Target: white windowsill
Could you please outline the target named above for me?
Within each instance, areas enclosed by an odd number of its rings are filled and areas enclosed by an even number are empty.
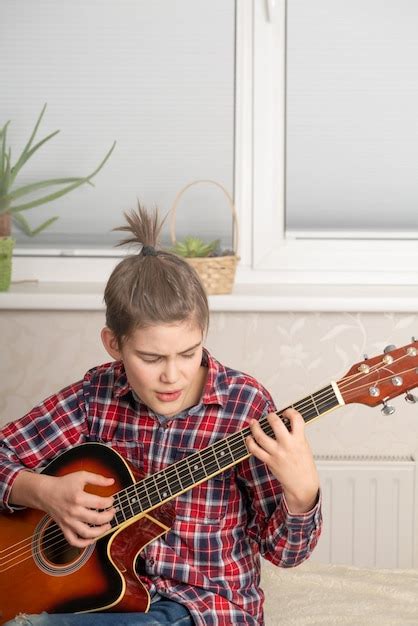
[[[288,311],[351,312],[418,312],[418,288],[413,285],[293,285],[263,285],[239,284],[235,286],[232,294],[209,296],[210,310],[221,312],[254,312],[271,311],[284,312]],[[0,293],[0,310],[104,310],[103,296],[104,284],[97,282],[85,283],[63,282],[27,282],[12,284],[9,291]]]

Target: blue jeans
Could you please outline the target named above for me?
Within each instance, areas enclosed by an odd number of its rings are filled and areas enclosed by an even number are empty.
[[[148,613],[96,613],[70,614],[50,614],[44,613],[37,615],[24,615],[18,616],[13,620],[8,622],[3,626],[193,626],[194,623],[187,609],[183,605],[170,600],[162,599],[159,601],[151,604]]]

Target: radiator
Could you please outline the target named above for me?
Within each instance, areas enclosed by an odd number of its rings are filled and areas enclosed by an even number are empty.
[[[320,563],[344,564],[365,567],[396,568],[418,567],[417,463],[412,457],[366,456],[316,456],[316,461],[320,477],[323,496],[323,510],[324,524],[322,534],[310,560]]]

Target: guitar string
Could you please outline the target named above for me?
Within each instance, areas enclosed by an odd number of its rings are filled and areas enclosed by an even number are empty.
[[[218,463],[216,463],[216,458],[215,461],[215,465],[214,463],[213,468],[208,471],[210,472],[208,473],[212,473],[212,469],[216,471],[219,469],[222,471],[223,468],[220,467]],[[155,490],[153,494],[152,495],[158,494],[157,495],[159,496],[159,500],[161,500],[161,495],[159,492],[159,488],[157,484],[155,484]],[[129,504],[131,511],[133,515],[134,516],[142,513],[144,511],[139,511],[138,513],[134,513],[132,509],[131,502]],[[243,432],[241,431],[235,434],[240,436],[240,439],[242,439]],[[129,492],[129,489],[134,489],[136,492],[137,488],[138,487],[132,486],[128,489]],[[149,502],[150,506],[149,508],[153,508],[151,507],[154,506],[154,503],[151,501]],[[207,450],[212,454],[213,450],[213,449],[212,445],[211,448]],[[58,532],[62,532],[62,531],[57,526]],[[219,444],[226,440],[222,440],[220,442],[216,442]],[[187,468],[188,473],[190,473],[190,468]],[[171,492],[170,495],[171,497],[175,497]],[[356,390],[357,389],[351,389],[352,392]],[[147,496],[148,498],[148,500],[150,500],[149,496]],[[235,441],[233,445],[235,445],[236,442]],[[177,471],[177,475],[180,477]],[[168,470],[163,470],[163,472],[166,471]],[[123,493],[124,489],[122,492],[118,492],[121,493]],[[399,358],[404,358],[403,356]],[[201,454],[203,455],[203,450]],[[158,474],[154,476],[157,476],[158,478]],[[123,520],[126,521],[126,520],[127,519]],[[413,370],[408,370],[411,371]],[[364,378],[364,373],[363,376]],[[229,438],[228,441],[229,443]],[[167,483],[167,478],[166,481]],[[193,482],[192,485],[193,487]],[[65,542],[65,537],[64,540]],[[385,365],[387,365],[386,363]],[[215,443],[214,445],[216,445]],[[235,460],[234,458],[233,460]],[[171,465],[170,467],[172,467]],[[168,467],[167,469],[169,469]],[[148,478],[150,478],[149,476]],[[204,478],[206,478],[205,476]],[[146,480],[145,478],[144,480]],[[126,497],[125,499],[127,499]],[[22,541],[24,541],[23,539]],[[21,543],[20,541],[19,543]],[[213,461],[212,462],[213,464]]]
[[[139,515],[145,511],[141,510],[137,513],[134,513],[132,509],[132,502],[129,494],[132,490],[135,494],[140,486],[147,486],[142,484],[147,481],[153,480],[154,484],[154,491],[151,497],[157,494],[160,501],[165,499],[160,496],[159,487],[156,480],[159,476],[164,476],[164,473],[168,475],[171,469],[171,475],[176,474],[178,478],[177,482],[181,483],[180,482],[182,478],[179,473],[177,467],[173,468],[178,464],[182,464],[185,462],[186,465],[190,465],[190,459],[188,458],[180,461],[159,472],[156,474],[145,478],[138,483],[122,490],[115,495],[119,500],[123,507],[124,505],[123,500],[120,496],[120,494],[124,494],[125,503],[129,501],[129,508],[131,509],[132,517]],[[204,454],[213,454],[214,448],[217,444],[219,448],[223,442],[228,442],[228,447],[235,446],[238,444],[242,446],[244,435],[245,432],[250,430],[246,428],[223,440],[218,441],[207,449],[199,453],[196,453],[196,457],[204,460]],[[347,380],[357,377],[369,377],[371,369],[387,369],[388,365],[392,365],[403,358],[404,358],[410,355],[406,354],[400,357],[389,364],[385,363],[381,364],[377,364],[370,368],[369,372],[358,372],[360,373],[349,376],[344,377],[340,382],[339,387],[342,391],[345,391],[344,385]],[[57,527],[57,531],[54,533],[50,533],[49,542],[50,542],[49,549],[53,546],[63,543],[69,546],[59,527],[54,521],[53,524]],[[312,394],[311,398],[315,398],[319,403],[322,400],[323,403],[325,397],[328,400],[336,396],[333,392],[332,385],[331,387],[332,393],[329,393],[330,389],[330,386],[328,386],[323,394],[318,396],[316,394]],[[214,467],[209,470],[209,474],[213,473],[212,470],[219,471],[217,470],[224,471],[217,462],[215,458],[212,462]],[[305,404],[301,406],[298,406],[302,403],[297,403],[291,406],[297,406],[298,410],[303,410],[304,407],[308,406],[312,406],[312,402],[307,398]],[[30,543],[28,547],[31,549],[32,537],[22,540],[14,545],[10,546],[12,548],[17,547],[19,544],[23,544],[29,540]],[[361,387],[365,387],[369,383],[350,389],[351,393],[358,391]],[[147,497],[150,502],[150,507],[148,507],[148,510],[157,504],[158,504],[158,500],[155,504],[150,500],[149,492]],[[414,370],[416,368],[412,368],[399,373],[397,374],[400,375]],[[57,535],[61,535],[59,543],[54,545],[54,541],[56,541]],[[383,382],[394,375],[392,371],[391,375],[378,382]],[[22,553],[18,555],[14,556],[11,560],[24,556]],[[266,417],[265,417],[260,420],[260,424],[263,422],[267,422]],[[187,486],[186,489],[193,487],[194,481],[192,484]],[[6,558],[12,556],[9,550]],[[4,571],[1,565],[1,558],[0,561],[0,571]],[[190,476],[190,467],[187,467],[187,471]],[[170,494],[170,499],[176,496],[171,493]],[[233,457],[232,461],[233,463],[238,462]],[[27,547],[22,545],[21,549],[25,550]],[[352,380],[350,380],[349,385],[345,385],[346,387],[352,384]],[[25,558],[30,558],[32,550],[30,549],[30,555]],[[231,440],[238,438],[239,442]],[[165,482],[168,482],[167,478],[165,478]],[[204,476],[203,479],[207,478],[207,476]],[[19,548],[14,552],[19,551]],[[125,517],[124,522],[127,521]],[[300,401],[303,403],[305,401]],[[271,432],[273,430],[270,428]],[[5,550],[0,551],[4,552]],[[18,563],[13,564],[17,565]],[[8,563],[6,560],[6,564]],[[179,490],[182,491],[183,489]]]
[[[216,458],[215,460],[215,464],[214,464],[212,469],[209,470],[209,473],[212,473],[213,468],[216,472],[219,468],[222,471],[223,468],[220,467],[218,463],[216,463]],[[159,492],[159,488],[157,484],[155,484],[155,490],[153,494],[151,495],[155,495],[155,493],[159,496],[159,500],[161,500],[161,495]],[[242,441],[243,434],[243,431],[239,431],[239,432],[234,434],[239,435],[239,437]],[[133,513],[131,503],[130,504],[131,511],[133,514],[133,516],[140,514],[144,511],[139,511],[139,513]],[[137,487],[133,486],[132,486],[125,492],[127,492],[132,489],[137,490]],[[207,450],[212,454],[213,450],[213,447]],[[154,504],[154,503],[150,501],[150,507],[151,509]],[[57,528],[58,532],[62,532],[59,528],[57,525]],[[226,441],[224,440],[219,441],[221,442],[216,442],[219,444],[223,442],[221,441]],[[188,473],[190,473],[190,468],[187,468]],[[169,493],[171,497],[174,497],[173,494]],[[353,392],[358,388],[350,390]],[[236,442],[234,442],[233,445],[236,445]],[[180,476],[177,471],[177,475],[180,477]],[[148,500],[150,500],[149,496],[148,495]],[[243,443],[241,442],[243,441],[239,442],[239,443]],[[65,539],[64,537],[64,541],[66,541]],[[158,473],[157,475],[154,476],[158,476]],[[119,493],[123,493],[123,490],[122,492]],[[123,520],[126,521],[126,520],[127,519]],[[413,370],[408,370],[411,371]],[[228,441],[229,443],[229,438]],[[202,454],[203,456],[203,451]],[[166,481],[167,483],[167,478]],[[192,485],[193,487],[193,482]]]

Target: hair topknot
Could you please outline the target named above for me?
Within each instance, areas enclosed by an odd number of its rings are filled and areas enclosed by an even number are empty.
[[[146,247],[158,248],[160,236],[165,219],[160,220],[158,209],[155,209],[152,214],[146,210],[138,201],[137,211],[132,209],[124,214],[127,224],[114,228],[114,231],[130,232],[132,236],[120,241],[117,245],[119,246],[134,243]]]
[[[202,284],[196,272],[186,260],[164,249],[157,249],[164,220],[160,220],[157,208],[150,212],[138,202],[137,210],[132,210],[124,213],[127,224],[114,229],[132,234],[117,245],[136,244],[141,246],[141,251],[150,250],[155,252],[130,255],[124,258],[114,269],[105,288],[106,320],[107,325],[113,332],[120,343],[139,327],[158,324],[169,324],[188,320],[198,324],[204,334],[207,330],[209,319],[209,313],[207,297]]]

